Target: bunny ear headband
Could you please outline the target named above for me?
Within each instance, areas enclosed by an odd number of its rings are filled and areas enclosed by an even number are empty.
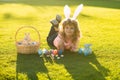
[[[80,4],[76,9],[73,15],[72,19],[74,19],[75,20],[81,11],[83,7],[83,4]],[[66,19],[70,18],[70,15],[71,11],[69,6],[67,5],[65,5],[64,10],[64,14]]]

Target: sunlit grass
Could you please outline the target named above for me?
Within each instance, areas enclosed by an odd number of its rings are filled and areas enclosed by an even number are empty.
[[[46,39],[47,36],[51,25],[49,21],[54,18],[56,14],[60,14],[64,19],[63,8],[65,6],[57,5],[46,5],[33,5],[27,4],[27,0],[22,2],[26,2],[26,4],[24,3],[8,3],[0,4],[0,58],[0,80],[4,80],[7,79],[12,80],[16,79],[17,76],[19,80],[26,80],[30,78],[34,80],[35,79],[42,80],[46,80],[50,78],[53,80],[59,79],[57,80],[95,80],[97,77],[97,80],[119,80],[120,68],[119,58],[120,56],[120,37],[119,39],[120,33],[120,23],[119,25],[120,21],[119,22],[120,16],[120,11],[119,9],[96,6],[90,6],[85,4],[83,10],[79,16],[78,15],[78,20],[80,24],[80,28],[82,33],[82,37],[80,43],[79,42],[79,47],[84,47],[82,46],[86,43],[91,43],[92,45],[92,50],[94,51],[94,55],[91,55],[86,57],[82,55],[74,54],[76,55],[69,54],[68,56],[68,54],[62,59],[54,62],[46,58],[43,60],[37,55],[31,56],[33,55],[29,55],[29,57],[25,56],[19,56],[17,53],[15,45],[15,34],[18,29],[23,26],[33,26],[39,31],[40,35],[41,46],[40,47],[41,49],[45,48],[50,49],[47,44]],[[26,32],[30,32],[32,40],[33,39],[38,40],[38,35],[34,29],[22,29],[17,36],[17,40],[24,38],[24,33]],[[71,16],[73,15],[74,11],[77,6],[78,2],[73,2],[77,4],[71,6],[72,2],[67,1],[70,5],[71,9]],[[63,5],[67,2],[63,1],[62,5]],[[18,68],[18,72],[16,71],[17,69],[15,68]],[[44,3],[48,3],[46,2],[44,1]],[[37,2],[33,2],[35,3],[37,4]]]

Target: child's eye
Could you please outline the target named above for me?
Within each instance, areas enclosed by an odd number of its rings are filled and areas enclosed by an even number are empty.
[[[67,30],[69,27],[66,27]]]
[[[73,30],[75,28],[72,27],[71,29]]]

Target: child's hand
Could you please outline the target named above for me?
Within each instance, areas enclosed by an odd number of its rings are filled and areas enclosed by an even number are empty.
[[[73,49],[72,47],[71,51],[73,52],[77,52],[77,49]]]
[[[77,52],[77,50],[76,46],[72,46],[71,51],[76,52]]]
[[[71,48],[71,44],[69,43],[64,43],[66,49],[70,49]]]

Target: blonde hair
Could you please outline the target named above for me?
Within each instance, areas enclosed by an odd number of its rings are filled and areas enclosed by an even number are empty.
[[[72,40],[73,44],[74,42],[75,44],[78,39],[78,38],[82,37],[80,35],[80,31],[78,21],[73,19],[66,19],[68,20],[64,20],[62,23],[62,25],[60,33],[64,40],[65,38],[65,34],[64,30],[67,24],[68,25],[72,25],[74,28],[75,29]]]

